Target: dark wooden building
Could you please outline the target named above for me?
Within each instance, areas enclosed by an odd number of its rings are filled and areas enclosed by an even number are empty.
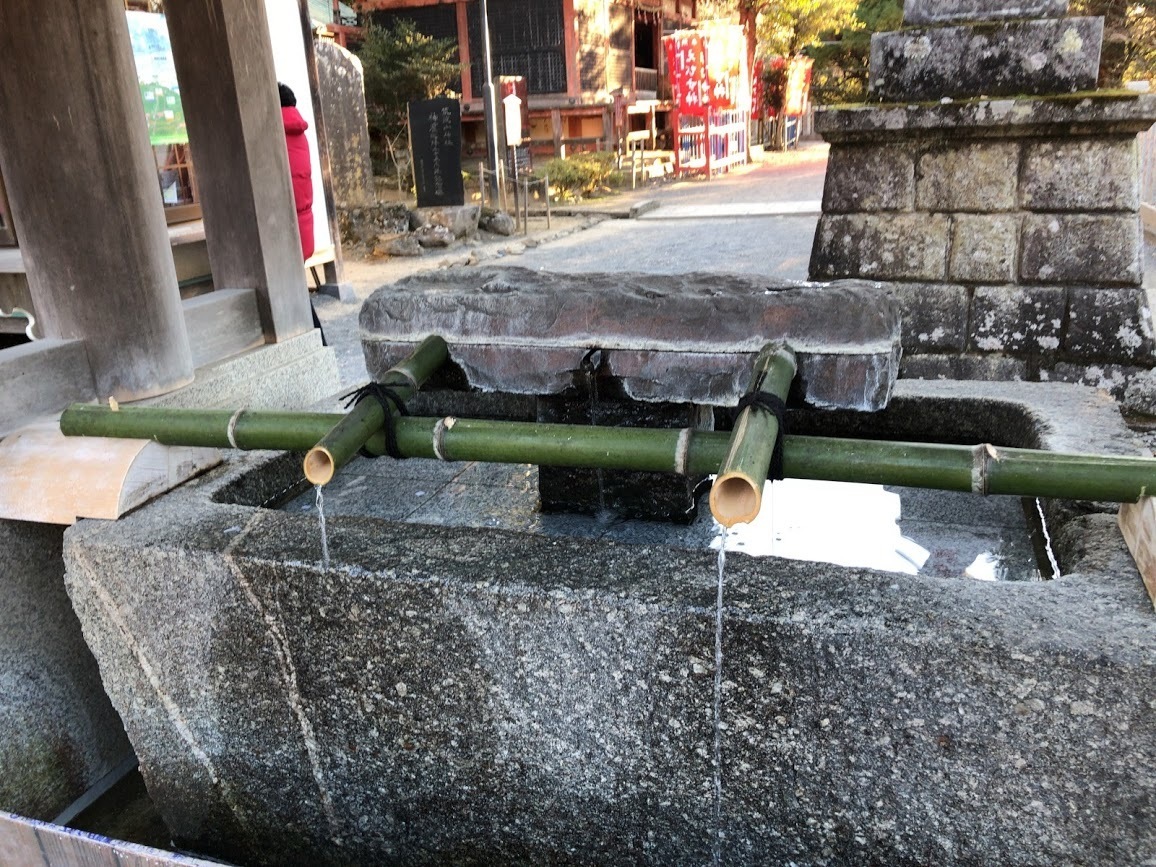
[[[560,154],[577,150],[612,149],[629,130],[662,129],[672,106],[661,42],[663,33],[694,24],[697,0],[488,0],[494,76],[524,76],[528,88],[531,148],[539,154]],[[463,138],[466,155],[485,156],[483,93],[485,78],[481,9],[478,0],[388,0],[371,16],[384,26],[406,17],[427,35],[456,40],[462,65]]]

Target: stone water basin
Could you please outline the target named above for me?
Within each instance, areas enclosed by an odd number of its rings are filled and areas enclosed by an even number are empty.
[[[712,781],[715,555],[707,550],[663,543],[397,521],[393,515],[331,517],[328,567],[322,566],[315,515],[270,509],[300,480],[299,462],[278,455],[249,453],[116,523],[82,522],[66,534],[67,586],[110,695],[136,748],[148,789],[180,846],[247,864],[303,863],[704,863],[715,839]],[[1148,686],[1156,673],[1156,619],[1107,506],[1045,503],[1061,569],[1053,581],[988,583],[732,554],[727,561],[722,714],[723,863],[1053,864],[1129,862],[1156,848],[1156,729]],[[899,381],[889,409],[870,416],[875,433],[902,439],[950,429],[960,437],[1072,451],[1136,453],[1110,399],[1076,386]],[[798,415],[798,426],[857,436],[867,422],[861,413]],[[519,485],[517,470],[476,467],[476,473]]]

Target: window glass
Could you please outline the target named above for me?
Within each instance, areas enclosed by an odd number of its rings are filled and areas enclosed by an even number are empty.
[[[189,209],[197,202],[195,174],[189,151],[188,136],[163,8],[159,0],[126,0],[126,13],[134,60],[156,165],[161,196],[171,217],[195,218],[200,214]]]

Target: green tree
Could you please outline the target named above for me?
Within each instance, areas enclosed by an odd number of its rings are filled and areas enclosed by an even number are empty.
[[[902,25],[902,0],[862,0],[855,11],[856,26],[846,28],[839,34],[828,34],[827,38],[807,48],[805,52],[815,60],[812,83],[812,96],[816,103],[836,103],[861,102],[866,99],[870,56],[870,41],[872,33],[898,30]]]
[[[1156,85],[1156,0],[1073,0],[1072,14],[1103,16],[1105,20],[1104,42],[1102,46],[1099,87],[1118,87],[1122,82],[1146,80]]]
[[[791,57],[835,34],[840,34],[862,26],[855,14],[859,4],[858,0],[779,0],[772,2],[765,0],[751,0],[750,5],[756,7],[758,44],[760,53],[775,56]]]
[[[364,29],[364,37],[357,54],[363,64],[367,110],[371,139],[387,149],[395,168],[399,170],[398,153],[408,135],[408,103],[413,100],[430,98],[448,93],[451,86],[460,79],[461,69],[456,41],[449,39],[436,39],[419,32],[412,21],[400,17],[392,26],[383,27],[369,21]]]

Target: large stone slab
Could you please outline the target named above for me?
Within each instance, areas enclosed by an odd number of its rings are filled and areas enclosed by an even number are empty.
[[[820,288],[768,282],[735,275],[694,274],[671,276],[629,273],[564,275],[514,268],[498,269],[454,268],[418,274],[378,289],[362,308],[359,327],[370,376],[380,377],[430,333],[446,338],[453,363],[462,369],[471,387],[489,391],[542,395],[558,394],[572,387],[586,357],[600,349],[605,370],[633,400],[732,406],[749,386],[751,361],[767,341],[784,340],[798,353],[800,396],[811,405],[876,409],[886,404],[897,370],[900,351],[900,321],[896,307],[882,288],[853,280]]]
[[[1033,214],[1025,217],[1022,231],[1019,269],[1021,281],[1028,282],[1098,285],[1140,285],[1143,277],[1142,251],[1143,247],[1142,228],[1136,214]]]
[[[153,798],[181,846],[247,864],[706,863],[715,839],[712,794],[715,553],[345,517],[330,522],[330,567],[323,569],[314,518],[251,507],[297,477],[295,462],[251,456],[117,522],[82,523],[67,533],[68,589],[137,752]],[[997,584],[922,578],[732,554],[726,565],[721,788],[724,864],[1129,864],[1156,847],[1156,727],[1148,685],[1156,675],[1156,619],[1116,530],[1099,522],[1052,528],[1064,540],[1064,577],[1049,583]],[[1086,451],[1128,450],[1128,435],[1111,400],[1090,390],[1059,386],[901,382],[887,424],[919,426]]]
[[[354,207],[372,204],[375,199],[365,96],[364,73],[360,59],[340,45],[327,40],[317,40],[314,46],[322,109],[324,118],[332,187],[335,204],[339,207]]]
[[[1068,0],[1018,0],[1012,3],[1001,0],[904,0],[904,23],[909,26],[952,23],[964,21],[988,21],[1004,19],[1019,19],[1053,17],[1061,17],[1067,12]]]
[[[815,279],[865,278],[880,280],[936,281],[945,279],[951,219],[947,214],[910,213],[902,214],[879,213],[875,214],[824,214],[817,226],[809,269],[810,276]]]
[[[1019,190],[1020,204],[1027,210],[1046,212],[1069,211],[1118,211],[1135,212],[1139,206],[1139,152],[1138,139],[1134,137],[1089,137],[1070,140],[1034,142],[1026,146]]]
[[[1016,21],[1007,23],[904,30],[872,35],[869,94],[886,102],[909,100],[926,101],[949,97],[1003,96],[1064,93],[1095,89],[1103,34],[1103,18],[1082,17],[1053,20]]]

